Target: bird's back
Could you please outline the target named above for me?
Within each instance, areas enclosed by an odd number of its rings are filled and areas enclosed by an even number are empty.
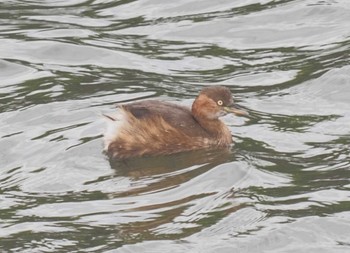
[[[147,100],[123,105],[122,108],[127,111],[131,113],[134,117],[141,120],[160,117],[167,123],[171,126],[189,136],[190,137],[209,137],[209,135],[204,128],[203,129],[193,116],[190,109],[187,107],[168,102],[153,100]]]

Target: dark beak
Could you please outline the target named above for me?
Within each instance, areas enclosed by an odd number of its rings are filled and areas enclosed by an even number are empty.
[[[232,104],[234,105],[224,107],[224,110],[228,113],[233,113],[238,116],[249,116],[249,113],[235,104]]]

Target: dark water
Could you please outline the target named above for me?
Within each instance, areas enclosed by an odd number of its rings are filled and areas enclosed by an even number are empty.
[[[0,5],[0,252],[277,252],[350,252],[350,4],[348,0],[282,0],[196,1],[190,0],[170,1],[148,0],[131,1],[101,0],[64,0],[28,1],[4,0]],[[237,101],[251,112],[250,119],[227,116],[223,119],[234,135],[235,144],[230,152],[202,151],[150,159],[136,159],[125,163],[109,162],[102,152],[102,136],[104,125],[101,114],[113,111],[113,104],[154,97],[189,106],[203,85],[224,84],[234,92]]]

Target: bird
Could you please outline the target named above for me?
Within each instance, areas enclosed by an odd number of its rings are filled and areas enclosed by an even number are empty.
[[[134,157],[167,155],[176,153],[208,148],[228,148],[233,142],[231,133],[228,128],[219,118],[229,113],[233,113],[239,116],[248,116],[248,112],[238,107],[234,102],[230,89],[224,86],[213,85],[203,88],[195,99],[191,108],[181,105],[164,101],[154,100],[146,100],[117,105],[117,112],[112,115],[104,115],[107,122],[107,126],[104,135],[104,151],[110,157],[116,159],[126,159]]]

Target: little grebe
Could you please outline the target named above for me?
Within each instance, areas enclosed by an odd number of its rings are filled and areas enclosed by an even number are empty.
[[[171,103],[153,100],[149,100],[131,103],[118,106],[119,110],[119,114],[115,117],[105,115],[108,120],[107,130],[104,136],[105,150],[110,157],[122,159],[132,157],[147,155],[156,155],[169,154],[198,149],[213,147],[228,147],[232,142],[232,137],[228,127],[218,118],[228,113],[233,113],[244,116],[247,112],[234,107],[232,95],[228,88],[221,86],[212,86],[203,89],[193,103],[191,111],[189,108]]]

